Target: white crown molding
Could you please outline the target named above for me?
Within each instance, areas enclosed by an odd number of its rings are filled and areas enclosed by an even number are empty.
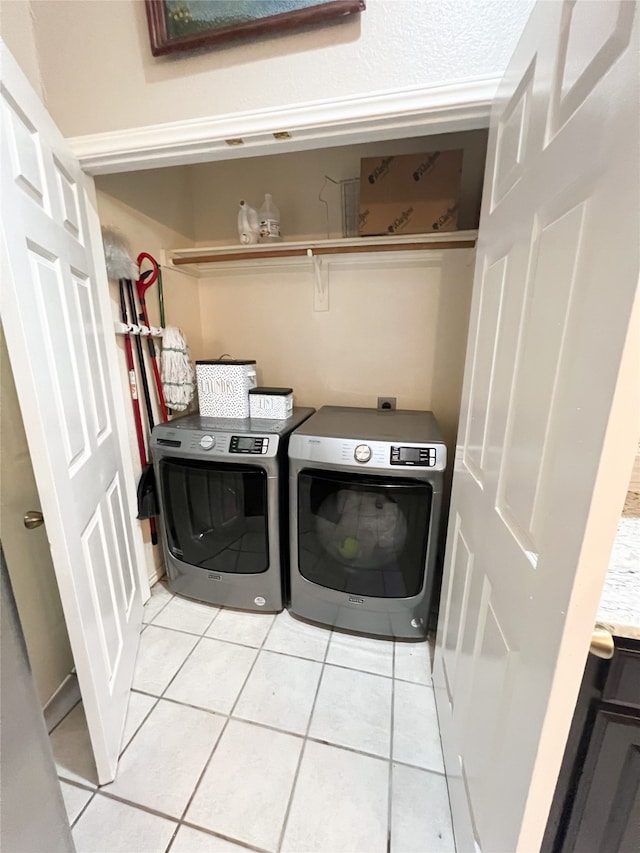
[[[418,87],[382,92],[369,96],[356,96],[251,112],[242,112],[69,138],[68,142],[84,170],[92,174],[102,174],[243,157],[322,147],[487,127],[491,105],[499,80],[493,77],[466,80],[440,86]],[[287,131],[291,138],[275,139],[272,134]],[[227,145],[227,139],[242,139],[244,144],[233,146]]]

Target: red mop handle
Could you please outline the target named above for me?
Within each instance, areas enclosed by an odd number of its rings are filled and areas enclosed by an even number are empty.
[[[152,269],[140,273],[136,287],[141,309],[141,317],[144,324],[149,327],[150,325],[146,308],[145,293],[148,288],[158,280],[159,268],[157,261],[149,253],[143,252],[136,257],[139,271],[142,264],[145,260],[150,262]],[[158,367],[155,348],[151,335],[148,340],[148,348],[163,423],[168,420],[168,413],[165,401],[161,378]]]

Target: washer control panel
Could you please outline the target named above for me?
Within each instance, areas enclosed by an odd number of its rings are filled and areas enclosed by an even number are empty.
[[[361,463],[365,463],[370,460],[372,455],[372,451],[370,446],[366,444],[360,444],[355,447],[354,454],[354,458],[357,462]]]
[[[173,429],[166,427],[161,431],[155,430],[150,441],[152,448],[162,449],[165,455],[187,456],[201,459],[207,457],[218,461],[222,458],[239,455],[261,456],[263,458],[273,458],[278,454],[279,436],[273,435],[238,434],[208,431]]]
[[[233,454],[255,454],[259,455],[267,453],[269,446],[269,438],[264,436],[242,436],[232,435],[230,441],[229,448],[229,452]]]
[[[436,448],[427,446],[423,447],[417,446],[391,446],[390,451],[390,465],[407,466],[435,467],[436,463]]]

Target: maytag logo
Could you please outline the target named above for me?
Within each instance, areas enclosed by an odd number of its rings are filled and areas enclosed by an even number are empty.
[[[217,580],[222,580],[222,576],[219,574],[211,572],[207,574],[208,579]]]
[[[355,596],[349,596],[348,598],[349,602],[359,604],[363,604],[365,603],[365,599]]]

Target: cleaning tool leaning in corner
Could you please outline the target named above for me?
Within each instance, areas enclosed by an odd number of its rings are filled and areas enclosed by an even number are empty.
[[[166,405],[174,411],[185,411],[193,399],[195,386],[195,372],[189,356],[187,344],[179,329],[169,326],[164,329],[162,341],[162,348],[161,367],[163,388]]]

